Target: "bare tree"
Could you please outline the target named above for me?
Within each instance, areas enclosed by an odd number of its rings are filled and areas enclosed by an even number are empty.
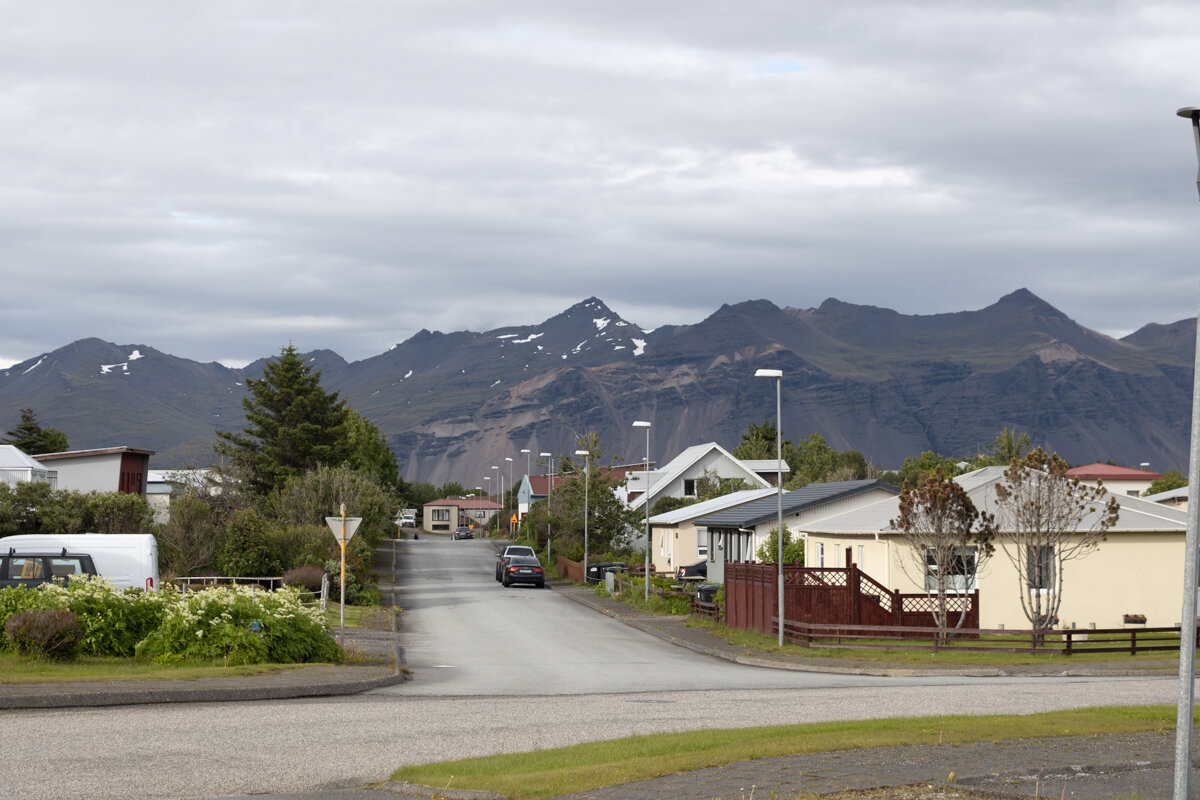
[[[995,531],[991,516],[978,510],[960,485],[944,476],[939,465],[933,472],[920,474],[915,488],[905,481],[900,497],[900,516],[890,522],[891,529],[901,532],[910,551],[911,563],[917,574],[913,575],[925,588],[936,592],[937,601],[933,610],[934,620],[939,628],[949,627],[948,594],[961,592],[965,594],[975,586],[979,569],[993,553]],[[969,606],[964,596],[955,629],[963,626]]]
[[[910,563],[917,573],[915,577],[929,590],[936,592],[937,601],[932,615],[938,627],[949,627],[948,596],[953,592],[966,592],[975,586],[979,569],[994,552],[993,540],[995,532],[990,515],[978,511],[963,488],[945,476],[939,466],[931,473],[920,474],[915,488],[906,481],[900,496],[900,516],[890,523],[891,528],[902,533],[910,551]],[[968,604],[963,601],[956,627],[961,627],[966,618]]]
[[[1106,537],[1106,531],[1118,521],[1119,505],[1102,486],[1092,487],[1066,475],[1068,464],[1056,454],[1048,454],[1039,447],[1011,465],[1004,473],[1004,481],[995,485],[999,538],[1006,555],[1018,572],[1022,609],[1035,630],[1051,630],[1055,624],[1062,601],[1065,563],[1094,551]]]

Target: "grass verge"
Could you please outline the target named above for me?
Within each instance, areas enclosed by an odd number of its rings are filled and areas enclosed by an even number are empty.
[[[1142,731],[1173,731],[1176,708],[1168,706],[1106,707],[1029,715],[928,717],[700,731],[633,737],[516,754],[508,754],[400,768],[390,778],[440,788],[487,790],[509,797],[533,800],[578,792],[702,768],[776,756],[901,745],[952,745],[967,742]]]
[[[957,666],[982,666],[1002,668],[1008,666],[1070,666],[1103,664],[1130,670],[1162,671],[1178,669],[1178,658],[1175,652],[1141,654],[1135,656],[1110,653],[1077,653],[1070,656],[1041,652],[984,652],[956,650],[952,647],[935,650],[889,646],[882,648],[835,648],[809,647],[788,643],[781,649],[775,636],[765,636],[755,632],[732,629],[701,618],[691,617],[688,626],[704,628],[723,640],[751,651],[788,654],[804,659],[833,659],[916,667],[934,664]],[[894,645],[886,640],[878,640],[879,644]]]
[[[84,657],[68,662],[58,662],[26,657],[7,651],[0,651],[0,684],[61,683],[80,681],[183,680],[205,678],[269,674],[313,665],[269,664],[227,666],[220,662],[169,665],[118,658]]]

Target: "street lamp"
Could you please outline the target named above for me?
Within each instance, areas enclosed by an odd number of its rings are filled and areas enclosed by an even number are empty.
[[[645,584],[645,603],[649,603],[650,548],[651,549],[649,514],[650,487],[649,472],[650,440],[651,421],[633,421],[633,427],[644,427],[646,431],[646,450],[644,466],[645,476],[645,484],[643,494],[645,517],[645,570],[644,574]]]
[[[547,486],[547,561],[549,565],[551,554],[551,501],[553,478],[553,455],[548,452],[540,452],[539,456],[548,459],[547,464],[547,477],[548,481]]]
[[[520,452],[527,455],[527,468],[526,477],[531,481],[532,476],[531,473],[531,449],[522,449]],[[527,503],[527,511],[528,513],[528,508],[532,503],[532,497],[530,496]],[[530,495],[532,495],[532,486],[530,483]]]
[[[1195,653],[1197,628],[1197,596],[1198,548],[1200,544],[1200,469],[1200,413],[1193,412],[1192,419],[1187,521],[1185,541],[1185,564],[1181,627],[1179,679],[1174,776],[1174,797],[1178,800],[1187,800],[1190,796],[1192,751]],[[1178,116],[1191,119],[1198,160],[1200,160],[1200,107],[1188,107],[1177,110]],[[1197,326],[1192,409],[1200,409],[1200,326]],[[1197,187],[1200,192],[1200,172],[1198,172]]]
[[[777,384],[777,422],[776,426],[777,436],[777,487],[778,509],[777,527],[778,555],[777,561],[778,573],[778,644],[782,649],[784,642],[784,625],[785,615],[784,611],[783,532],[782,497],[783,493],[782,478],[781,434],[781,385],[782,371],[774,369],[757,369],[754,377],[776,378]]]
[[[590,479],[590,450],[575,450],[575,456],[585,456],[584,484],[585,488],[584,540],[584,553],[583,566],[584,584],[587,585],[588,565],[588,544],[589,510],[588,495]]]
[[[487,489],[487,497],[489,502],[491,502],[491,493],[492,485],[490,482],[492,477],[488,476],[484,476],[483,480]],[[484,526],[483,534],[486,536],[487,534],[487,526]]]
[[[509,480],[509,494],[505,498],[505,521],[509,522],[509,497],[514,495],[513,488],[512,467],[513,459],[507,456],[504,460],[508,462]],[[511,524],[509,533],[511,538],[512,535]]]
[[[497,471],[495,474],[497,481],[496,485],[498,490],[498,498],[503,496],[503,480],[499,472],[499,466],[494,465],[490,468]],[[497,513],[496,518],[496,534],[499,538],[499,516]]]

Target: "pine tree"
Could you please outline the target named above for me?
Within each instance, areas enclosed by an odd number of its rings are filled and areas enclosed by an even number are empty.
[[[348,411],[337,393],[327,394],[320,385],[320,372],[311,370],[291,344],[283,348],[279,356],[265,365],[263,378],[246,380],[248,395],[242,402],[248,427],[239,432],[218,432],[217,451],[247,471],[251,490],[265,495],[282,486],[287,479],[319,465],[338,466],[350,457],[351,441],[347,433]]]
[[[28,455],[35,455],[67,451],[69,447],[66,435],[60,430],[50,427],[43,427],[37,422],[36,415],[31,408],[22,408],[20,412],[20,423],[12,430],[8,431],[9,439],[0,440],[0,444],[13,445]]]

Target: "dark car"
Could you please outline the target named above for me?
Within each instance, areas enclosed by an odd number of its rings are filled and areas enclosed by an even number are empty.
[[[502,573],[510,558],[517,555],[532,557],[536,558],[536,554],[532,547],[519,545],[508,545],[502,553],[498,554],[495,569],[495,580],[499,583],[502,579]]]
[[[702,559],[696,563],[679,567],[676,573],[676,580],[692,580],[703,579],[707,577],[707,561]]]
[[[471,527],[461,526],[456,528],[452,535],[452,540],[469,539],[474,539],[473,534],[470,528]]]
[[[514,555],[509,558],[507,563],[503,570],[501,582],[503,586],[507,587],[515,583],[533,584],[540,588],[544,588],[545,584],[544,570],[538,559],[533,556]]]
[[[61,553],[55,554],[37,553],[21,554],[10,548],[8,552],[0,555],[0,587],[23,586],[31,587],[58,579],[63,582],[68,581],[73,577],[84,575],[96,575],[97,571],[91,555]]]

